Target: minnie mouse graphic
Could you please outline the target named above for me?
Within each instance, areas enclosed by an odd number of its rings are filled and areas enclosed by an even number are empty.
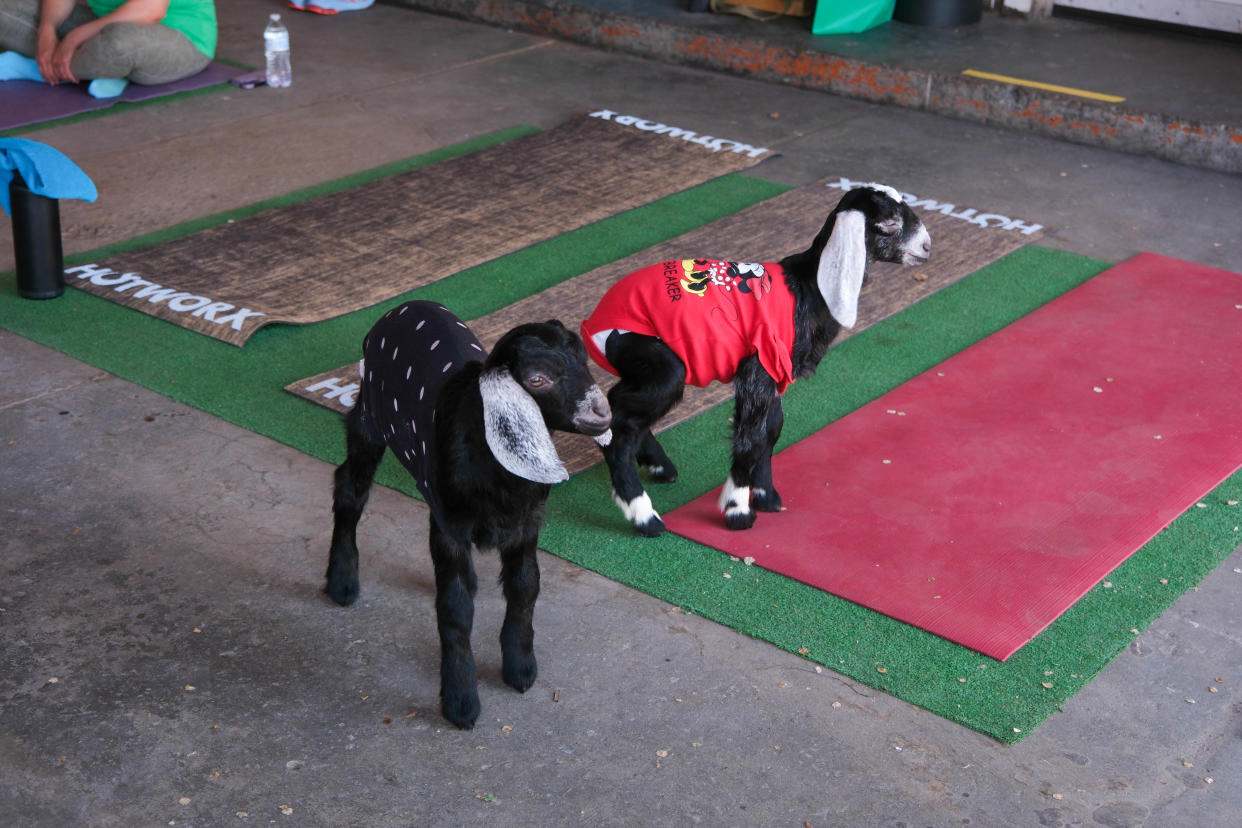
[[[709,285],[713,285],[725,291],[730,291],[736,288],[739,292],[749,294],[759,291],[757,299],[770,292],[772,281],[764,265],[760,263],[746,263],[726,262],[703,259],[682,260],[686,273],[686,278],[682,280],[682,285],[687,291],[700,297],[704,296]],[[752,285],[752,280],[758,284]]]

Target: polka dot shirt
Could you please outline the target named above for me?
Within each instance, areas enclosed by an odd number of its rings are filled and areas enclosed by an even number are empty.
[[[432,302],[416,301],[406,303],[388,312],[369,332],[363,343],[362,379],[357,403],[361,408],[363,430],[370,439],[386,444],[411,474],[439,524],[443,525],[442,507],[431,484],[436,478],[436,461],[434,449],[434,413],[436,400],[444,383],[469,362],[482,362],[487,353],[468,327],[442,305]]]

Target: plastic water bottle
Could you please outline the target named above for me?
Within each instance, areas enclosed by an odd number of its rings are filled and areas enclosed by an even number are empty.
[[[273,87],[288,87],[291,83],[290,44],[288,31],[282,22],[279,14],[272,13],[264,32],[264,39],[266,66],[266,85]]]

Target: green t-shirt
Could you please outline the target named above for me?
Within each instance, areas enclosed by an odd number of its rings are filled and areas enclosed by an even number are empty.
[[[170,0],[167,12],[161,23],[182,33],[192,42],[194,46],[209,57],[214,57],[218,34],[214,0]],[[101,17],[113,11],[127,0],[88,0],[90,8],[96,15]]]

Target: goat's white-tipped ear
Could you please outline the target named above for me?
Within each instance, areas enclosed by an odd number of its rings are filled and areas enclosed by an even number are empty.
[[[482,400],[486,442],[499,463],[512,474],[539,483],[557,483],[568,479],[569,475],[557,452],[537,403],[506,369],[501,368],[483,372],[478,380]]]
[[[858,301],[866,269],[866,219],[859,210],[846,210],[837,214],[833,230],[820,256],[817,272],[817,285],[833,317],[844,327],[852,328],[857,320]]]

